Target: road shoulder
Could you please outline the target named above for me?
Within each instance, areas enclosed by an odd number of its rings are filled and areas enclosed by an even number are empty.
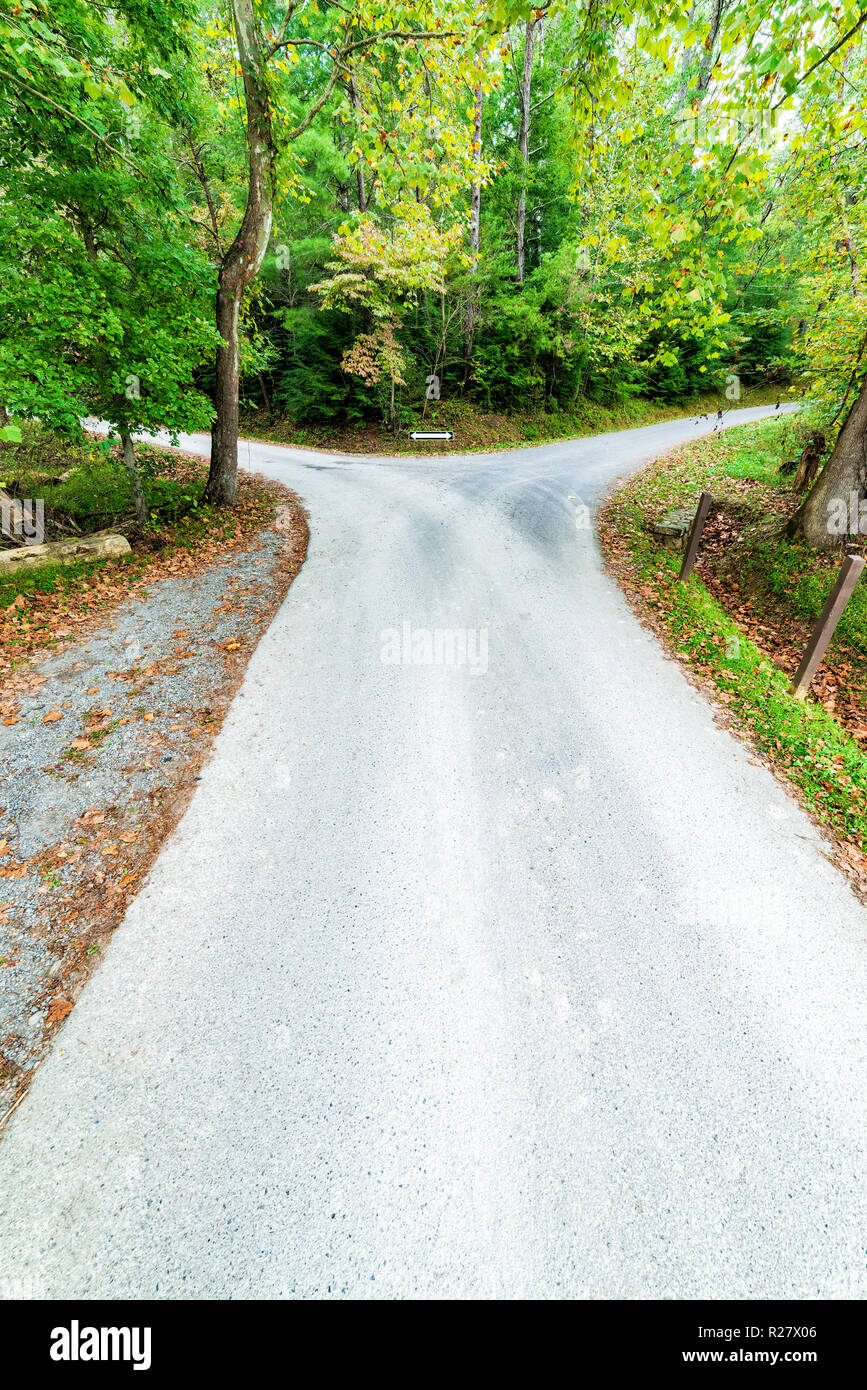
[[[297,496],[270,480],[244,480],[270,500],[270,520],[240,527],[231,543],[166,555],[133,576],[119,565],[91,581],[100,597],[87,612],[52,613],[45,633],[52,639],[15,661],[0,690],[4,718],[0,733],[0,1017],[0,1132],[28,1090],[35,1070],[46,1055],[163,845],[184,812],[251,657],[305,559],[308,539],[306,516]],[[23,604],[9,621],[30,610]]]
[[[830,657],[810,699],[797,701],[790,692],[791,676],[810,629],[810,622],[794,620],[790,611],[755,603],[737,579],[736,544],[764,542],[763,529],[781,525],[769,480],[778,464],[770,457],[756,461],[756,440],[769,450],[778,421],[760,438],[750,426],[687,444],[654,461],[613,488],[597,516],[597,530],[605,564],[633,610],[714,708],[716,720],[747,744],[754,760],[770,769],[821,830],[829,857],[843,872],[862,902],[867,902],[867,710],[862,710],[860,687],[850,684],[841,695],[835,675],[842,657]],[[703,487],[713,490],[716,502],[696,571],[684,585],[677,581],[682,555],[668,551],[647,529],[674,505],[694,506]],[[831,587],[833,562],[822,582]],[[787,444],[777,440],[782,457]]]

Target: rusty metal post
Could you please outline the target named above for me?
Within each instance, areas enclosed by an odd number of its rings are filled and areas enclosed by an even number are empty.
[[[837,579],[811,635],[803,658],[793,679],[793,692],[797,698],[805,698],[844,609],[857,583],[865,564],[864,558],[851,554],[846,556]]]

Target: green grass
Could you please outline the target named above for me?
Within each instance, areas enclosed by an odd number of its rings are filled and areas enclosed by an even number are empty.
[[[840,555],[822,556],[782,538],[767,501],[788,491],[789,483],[777,474],[780,460],[794,457],[792,423],[786,419],[737,428],[722,436],[699,441],[644,470],[614,493],[603,518],[604,540],[624,547],[629,584],[649,592],[644,595],[675,651],[715,684],[724,703],[746,728],[755,745],[786,772],[818,819],[867,850],[867,755],[832,714],[814,700],[797,700],[791,693],[789,674],[778,669],[756,646],[694,573],[685,585],[676,582],[682,558],[666,551],[647,533],[646,524],[672,506],[693,504],[703,486],[726,506],[742,508],[752,523],[725,558],[729,579],[735,579],[756,605],[775,604],[779,616],[811,621],[819,614],[839,568]],[[834,641],[850,657],[867,656],[867,585],[856,589]],[[731,487],[734,481],[748,479],[758,484],[747,496]]]
[[[817,561],[815,555],[806,546],[783,539],[758,537],[750,547],[738,546],[733,557],[734,571],[747,591],[754,596],[763,595],[801,620],[812,623],[819,617],[839,568],[840,553],[830,562]],[[855,590],[839,621],[831,647],[832,653],[845,648],[853,650],[867,660],[867,586],[862,582]],[[846,550],[860,549],[849,544]]]
[[[145,566],[138,557],[129,556],[122,559],[73,562],[65,565],[53,564],[18,571],[7,576],[0,576],[0,608],[8,608],[18,595],[55,594],[71,596],[80,592],[82,581],[88,581],[99,575],[108,564],[124,564],[130,578],[140,576]]]
[[[635,479],[634,495],[639,498],[647,492],[648,505],[685,505],[692,502],[703,487],[707,487],[718,497],[744,506],[746,494],[727,485],[728,481],[748,480],[761,484],[771,492],[789,491],[791,480],[781,477],[778,470],[781,463],[795,456],[800,447],[801,426],[797,416],[783,415],[751,424],[738,426],[694,441],[679,449],[674,462],[671,456],[651,466]],[[756,491],[756,513],[762,513],[762,492]]]
[[[715,452],[711,441],[699,441],[690,448],[689,476],[696,486],[705,485],[725,505],[753,514],[754,523],[726,557],[727,574],[741,585],[741,591],[758,604],[771,605],[782,616],[813,624],[820,614],[839,571],[842,549],[823,554],[786,537],[772,506],[773,501],[791,493],[791,479],[778,474],[781,461],[795,457],[801,446],[797,422],[785,417],[727,431]],[[867,583],[857,586],[840,620],[830,649],[832,654],[845,648],[867,660]],[[748,479],[764,485],[747,499],[726,488],[726,480]],[[846,550],[862,550],[862,543],[850,537]]]
[[[783,765],[816,816],[846,835],[855,835],[863,852],[867,852],[867,757],[834,717],[819,704],[795,699],[791,692],[790,677],[772,665],[726,613],[695,575],[684,585],[674,584],[668,626],[678,651],[702,667],[729,698],[725,703],[748,727],[756,745]]]
[[[23,442],[19,445],[0,443],[0,481],[14,484],[18,496],[44,499],[47,516],[47,540],[66,534],[58,526],[52,535],[51,514],[91,532],[111,526],[125,532],[133,526],[133,501],[129,483],[117,446],[111,447],[107,441],[85,440],[84,444],[62,440],[33,422],[22,423]],[[199,507],[204,478],[204,467],[200,478],[178,479],[176,461],[162,450],[146,444],[136,444],[136,459],[155,528]],[[61,481],[50,481],[65,473],[70,475]]]
[[[725,477],[771,483],[778,472],[781,461],[779,455],[768,450],[750,449],[735,457],[727,467],[725,473]]]
[[[0,481],[14,486],[18,497],[43,498],[46,511],[46,541],[69,538],[106,528],[129,536],[134,553],[118,559],[49,564],[0,576],[0,609],[7,609],[19,594],[26,598],[37,595],[78,596],[109,567],[123,566],[129,580],[140,577],[153,555],[173,549],[187,549],[211,538],[225,543],[235,538],[240,522],[236,513],[203,505],[201,499],[207,474],[207,463],[187,459],[141,443],[135,448],[151,519],[146,536],[136,527],[129,484],[121,458],[102,441],[87,439],[81,445],[61,439],[36,424],[24,422],[22,445],[0,443]],[[69,476],[61,481],[50,480],[68,472]]]

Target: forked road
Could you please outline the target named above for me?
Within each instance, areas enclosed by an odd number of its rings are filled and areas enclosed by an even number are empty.
[[[591,531],[576,526],[576,506],[652,455],[710,426],[688,421],[484,458],[344,460],[265,445],[251,445],[251,464],[298,489],[312,512],[310,557],[252,661],[194,798],[0,1145],[0,1279],[36,1296],[277,1297],[859,1296],[864,1294],[867,919],[796,804],[729,734],[633,617],[601,569]],[[409,625],[418,653],[434,630],[489,637],[470,667],[384,661],[384,633]]]

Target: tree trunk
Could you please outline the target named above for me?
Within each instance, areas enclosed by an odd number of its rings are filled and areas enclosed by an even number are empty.
[[[825,438],[821,432],[815,430],[804,447],[795,468],[792,484],[792,490],[796,493],[806,493],[811,489],[815,481],[826,445]]]
[[[363,159],[360,155],[356,167],[356,173],[358,204],[358,210],[361,215],[367,214],[368,204]],[[349,93],[350,105],[357,113],[361,108],[361,102],[355,82],[354,73],[349,78]]]
[[[867,498],[867,380],[865,380],[840,431],[830,459],[813,489],[787,527],[789,536],[801,538],[814,548],[826,550],[842,544],[850,530],[858,532],[860,504]]]
[[[263,372],[258,371],[258,379],[263,400],[270,420],[273,415],[272,403],[266,380]]]
[[[471,261],[470,271],[471,281],[468,295],[465,322],[465,365],[464,382],[468,377],[471,360],[474,335],[476,306],[475,301],[475,286],[472,282],[477,275],[479,254],[480,231],[481,182],[477,166],[471,189],[470,251]],[[481,160],[482,114],[482,87],[480,82],[475,91],[474,134],[473,148],[476,161]]]
[[[135,458],[133,441],[131,435],[125,431],[121,431],[121,438],[123,449],[124,463],[129,479],[134,501],[136,520],[143,529],[149,528],[149,513]]]
[[[524,281],[525,263],[527,187],[528,177],[532,70],[534,45],[537,26],[541,21],[534,19],[526,22],[522,76],[519,95],[520,111],[519,133],[520,187],[516,220],[516,243],[517,279],[520,284]]]
[[[707,37],[704,46],[704,53],[701,60],[697,86],[697,91],[702,94],[706,93],[710,83],[712,71],[717,60],[714,52],[722,20],[729,6],[729,0],[714,0]]]
[[[848,228],[848,224],[844,223],[845,234],[842,240],[842,249],[846,254],[849,261],[850,285],[852,297],[858,299],[860,284],[860,269],[851,234]]]
[[[265,60],[256,29],[252,0],[232,0],[238,59],[242,71],[246,110],[246,133],[248,152],[248,182],[246,207],[240,229],[220,265],[216,303],[217,328],[222,341],[216,357],[216,419],[212,434],[212,447],[206,499],[215,505],[234,505],[237,495],[238,422],[239,404],[239,322],[241,303],[244,291],[262,266],[272,226],[276,153],[273,138]]]

